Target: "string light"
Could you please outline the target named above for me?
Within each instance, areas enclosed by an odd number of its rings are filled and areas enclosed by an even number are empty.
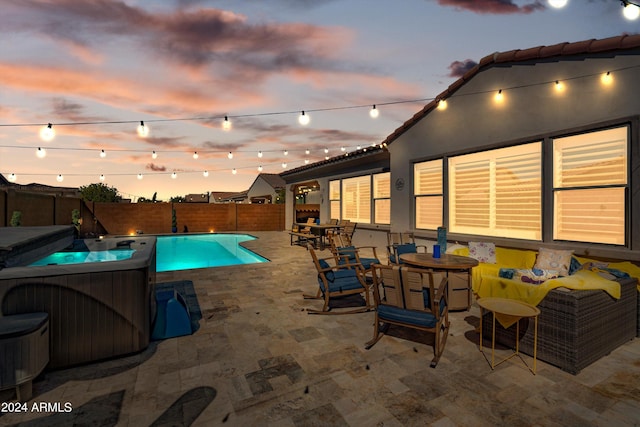
[[[324,151],[325,154],[329,153],[329,152],[328,148],[325,148]]]
[[[632,3],[633,2],[627,1],[622,1],[623,7],[623,15],[626,19],[630,20],[634,20],[638,19],[639,16],[640,18],[640,5]]]
[[[310,159],[305,159],[304,162],[306,166],[307,163],[308,165],[310,161],[308,160]]]
[[[377,109],[375,104],[374,104],[369,112],[370,117],[375,119],[379,117],[379,110]]]
[[[63,175],[59,174],[60,175],[57,175],[56,179],[58,182],[62,182],[64,180]]]
[[[342,153],[343,152],[347,151],[346,150],[346,149],[343,145],[341,148]]]
[[[259,166],[258,167],[258,172],[262,172],[263,170],[263,166],[261,165]]]
[[[287,167],[287,163],[285,162],[282,163],[282,168],[286,168]]]
[[[310,150],[308,149],[306,149],[305,152],[306,155],[309,155],[310,154]]]
[[[310,120],[309,116],[305,114],[305,111],[303,110],[298,118],[299,123],[304,126],[309,124]]]
[[[8,180],[11,182],[15,182],[17,180],[17,176],[13,173],[12,173],[8,176]]]
[[[446,100],[442,99],[438,101],[438,103],[437,108],[440,110],[446,110],[448,105]]]
[[[172,172],[171,177],[172,179],[176,179],[177,178],[177,174],[176,172]]]
[[[287,156],[288,154],[288,150],[284,150],[283,154],[285,155],[283,156]]]
[[[601,80],[602,84],[607,85],[607,86],[613,83],[613,77],[609,71],[603,74],[602,73]]]
[[[152,151],[152,159],[157,159],[158,155],[156,152],[157,151]]]
[[[227,131],[231,130],[232,125],[228,118],[228,116],[225,116],[222,125],[223,130]]]
[[[548,0],[548,2],[552,7],[557,8],[561,8],[565,6],[566,5],[568,0]]]
[[[149,127],[145,125],[143,121],[140,121],[140,123],[138,127],[137,128],[137,132],[138,136],[142,138],[146,138],[149,134]]]
[[[105,177],[102,173],[99,177],[99,179],[101,182],[105,180]]]
[[[137,179],[139,180],[142,180],[143,179],[143,175],[144,174],[140,173],[137,175]]]
[[[561,82],[557,80],[556,79],[554,86],[556,92],[560,93],[564,92],[565,88],[565,85]]]
[[[205,178],[209,176],[209,172],[205,170],[203,173],[203,175]]]
[[[54,139],[55,137],[55,132],[51,123],[48,123],[46,127],[41,128],[40,132],[40,136],[42,140],[48,142]]]
[[[100,157],[103,158],[107,157],[106,156],[106,153],[103,148],[100,153]]]
[[[38,149],[36,151],[36,155],[37,157],[42,159],[42,158],[46,157],[46,150],[40,147],[38,147]]]
[[[236,168],[233,168],[232,170],[232,174],[235,174],[233,175],[237,174],[237,172]]]
[[[258,157],[261,158],[263,157],[263,155],[262,151],[259,151],[258,153]]]
[[[497,103],[502,103],[504,100],[504,96],[501,88],[494,96],[494,101]]]
[[[233,153],[231,152],[229,152],[227,156],[229,158],[227,159],[232,159],[233,157]]]
[[[194,152],[193,157],[194,159],[198,159],[199,157],[198,153],[196,152],[198,151]]]

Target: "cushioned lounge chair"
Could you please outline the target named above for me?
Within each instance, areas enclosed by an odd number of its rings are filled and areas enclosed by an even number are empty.
[[[304,295],[305,298],[322,299],[324,303],[321,310],[307,309],[307,312],[313,314],[345,314],[363,312],[373,309],[370,300],[369,289],[364,276],[364,271],[361,264],[355,263],[348,263],[336,264],[336,260],[333,256],[329,258],[318,258],[315,250],[311,245],[307,248],[311,254],[314,264],[317,270],[317,279],[319,287],[316,296]],[[348,310],[332,311],[331,310],[338,307],[345,308],[343,303],[348,299],[352,299],[354,303],[359,304],[355,307]],[[364,304],[362,306],[363,299],[358,296],[364,296]]]
[[[416,245],[415,241],[414,234],[409,232],[388,232],[387,237],[388,243],[387,247],[388,263],[394,265],[400,265],[402,262],[399,257],[401,254],[416,253],[421,252],[426,254],[427,248],[423,245]]]
[[[361,264],[366,274],[371,272],[371,265],[381,263],[377,254],[376,246],[362,246],[358,247],[351,245],[350,239],[346,238],[344,234],[336,234],[329,236],[331,251],[339,264],[352,263]],[[363,251],[370,251],[369,256],[363,256]]]
[[[425,270],[406,267],[373,264],[373,293],[376,310],[373,339],[365,344],[367,349],[375,345],[386,332],[390,324],[424,331],[435,335],[433,340],[434,354],[430,367],[435,368],[444,350],[449,329],[447,294],[448,281],[445,276],[436,289],[432,272]]]

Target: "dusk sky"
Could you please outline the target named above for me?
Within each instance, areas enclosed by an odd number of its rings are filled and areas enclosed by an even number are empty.
[[[0,173],[7,177],[14,172],[19,184],[38,183],[71,187],[97,183],[103,174],[105,184],[116,187],[125,198],[151,197],[156,191],[159,199],[190,193],[247,190],[263,166],[264,173],[276,173],[347,152],[378,143],[485,56],[493,52],[639,33],[640,20],[626,21],[618,0],[570,0],[562,10],[550,7],[546,0],[403,0],[394,2],[378,0],[126,0],[0,0]],[[39,138],[40,128],[50,122],[57,135],[48,143]],[[151,132],[145,139],[138,136],[135,129],[142,120]],[[307,126],[297,123],[302,110],[311,118]],[[225,115],[232,123],[231,131],[221,129]],[[368,112],[375,103],[380,117],[372,119]],[[35,156],[39,146],[48,152],[45,158]]]

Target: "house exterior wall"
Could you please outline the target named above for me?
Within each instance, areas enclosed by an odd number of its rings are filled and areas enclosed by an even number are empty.
[[[640,51],[612,56],[591,57],[586,59],[562,58],[551,61],[512,64],[507,66],[496,65],[478,73],[447,100],[447,110],[433,110],[389,145],[391,173],[391,222],[393,231],[415,230],[413,187],[413,164],[420,161],[440,158],[444,155],[462,154],[527,142],[540,141],[548,144],[552,138],[618,124],[631,124],[631,137],[629,147],[631,178],[630,186],[631,232],[629,247],[625,250],[601,248],[595,251],[618,258],[623,253],[630,259],[640,259],[640,237],[635,213],[639,211],[640,198],[634,196],[640,193],[638,170],[640,163],[639,141],[640,99],[640,81],[638,77],[640,62]],[[552,221],[550,209],[546,208],[543,216],[544,242],[550,243],[550,228],[544,226]],[[600,83],[600,74],[611,70],[615,82],[606,88]],[[501,88],[506,100],[499,108],[493,101],[493,95]],[[551,183],[550,157],[543,171],[543,182]],[[556,80],[564,81],[566,89],[561,95],[555,92],[553,84]],[[552,196],[543,190],[543,204],[550,204]],[[422,234],[435,236],[435,232],[419,230]],[[464,241],[465,236],[449,236]],[[533,247],[539,247],[541,242],[534,242]],[[447,202],[445,181],[445,206]],[[445,225],[447,220],[445,207]]]
[[[274,188],[262,178],[258,176],[248,191],[247,198],[249,201],[253,197],[258,197],[267,195],[271,195],[272,199],[272,203],[276,203],[275,202],[278,196]]]

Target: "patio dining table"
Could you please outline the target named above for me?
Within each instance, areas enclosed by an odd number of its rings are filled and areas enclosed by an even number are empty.
[[[337,224],[316,224],[300,223],[296,223],[300,228],[309,227],[311,233],[320,237],[320,249],[324,250],[325,246],[325,239],[327,230],[339,230],[344,226]]]

